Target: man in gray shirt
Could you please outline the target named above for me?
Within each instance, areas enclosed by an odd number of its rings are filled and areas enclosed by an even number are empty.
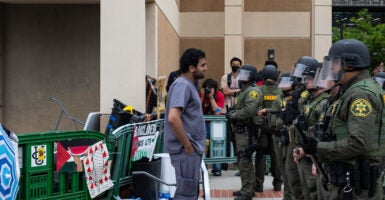
[[[198,92],[194,84],[195,81],[204,78],[204,73],[207,69],[205,56],[205,52],[191,47],[184,52],[180,59],[180,66],[181,76],[174,81],[169,90],[166,106],[165,126],[164,135],[164,151],[170,154],[171,163],[175,169],[176,180],[177,186],[174,197],[175,200],[182,199],[190,199],[197,200],[199,192],[199,176],[202,159],[202,155],[205,150],[205,123]]]

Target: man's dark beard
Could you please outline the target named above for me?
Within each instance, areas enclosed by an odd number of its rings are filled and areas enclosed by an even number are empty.
[[[199,74],[197,70],[195,72],[194,70],[193,77],[195,80],[203,79],[204,78],[204,74],[203,73]]]

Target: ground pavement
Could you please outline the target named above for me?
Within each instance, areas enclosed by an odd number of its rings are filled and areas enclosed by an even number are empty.
[[[215,199],[224,200],[231,200],[235,197],[232,195],[233,191],[239,190],[241,186],[241,181],[239,176],[233,176],[238,170],[228,170],[226,171],[222,170],[222,176],[214,176],[210,173],[211,169],[210,167],[209,170],[210,195],[212,200],[217,200]],[[283,197],[283,193],[279,192],[273,191],[272,181],[273,179],[270,174],[265,176],[264,187],[264,193],[255,193],[255,197],[253,197],[253,200],[281,200]],[[202,195],[202,190],[201,192],[199,200],[203,200]]]

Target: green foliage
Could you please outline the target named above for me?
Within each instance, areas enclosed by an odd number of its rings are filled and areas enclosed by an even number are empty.
[[[343,23],[343,38],[346,39],[350,38],[359,40],[366,44],[371,54],[371,69],[375,68],[380,62],[384,62],[385,54],[385,24],[381,23],[377,24],[373,21],[372,16],[366,8],[358,12],[358,17],[353,17]],[[340,27],[333,27],[332,32],[333,36],[332,37],[333,42],[334,42],[340,39]],[[354,27],[347,27],[348,24],[354,24]],[[341,23],[340,20],[336,22]]]

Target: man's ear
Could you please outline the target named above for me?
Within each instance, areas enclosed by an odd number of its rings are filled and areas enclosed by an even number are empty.
[[[189,71],[193,73],[194,71],[195,73],[196,68],[192,65],[189,66]]]

